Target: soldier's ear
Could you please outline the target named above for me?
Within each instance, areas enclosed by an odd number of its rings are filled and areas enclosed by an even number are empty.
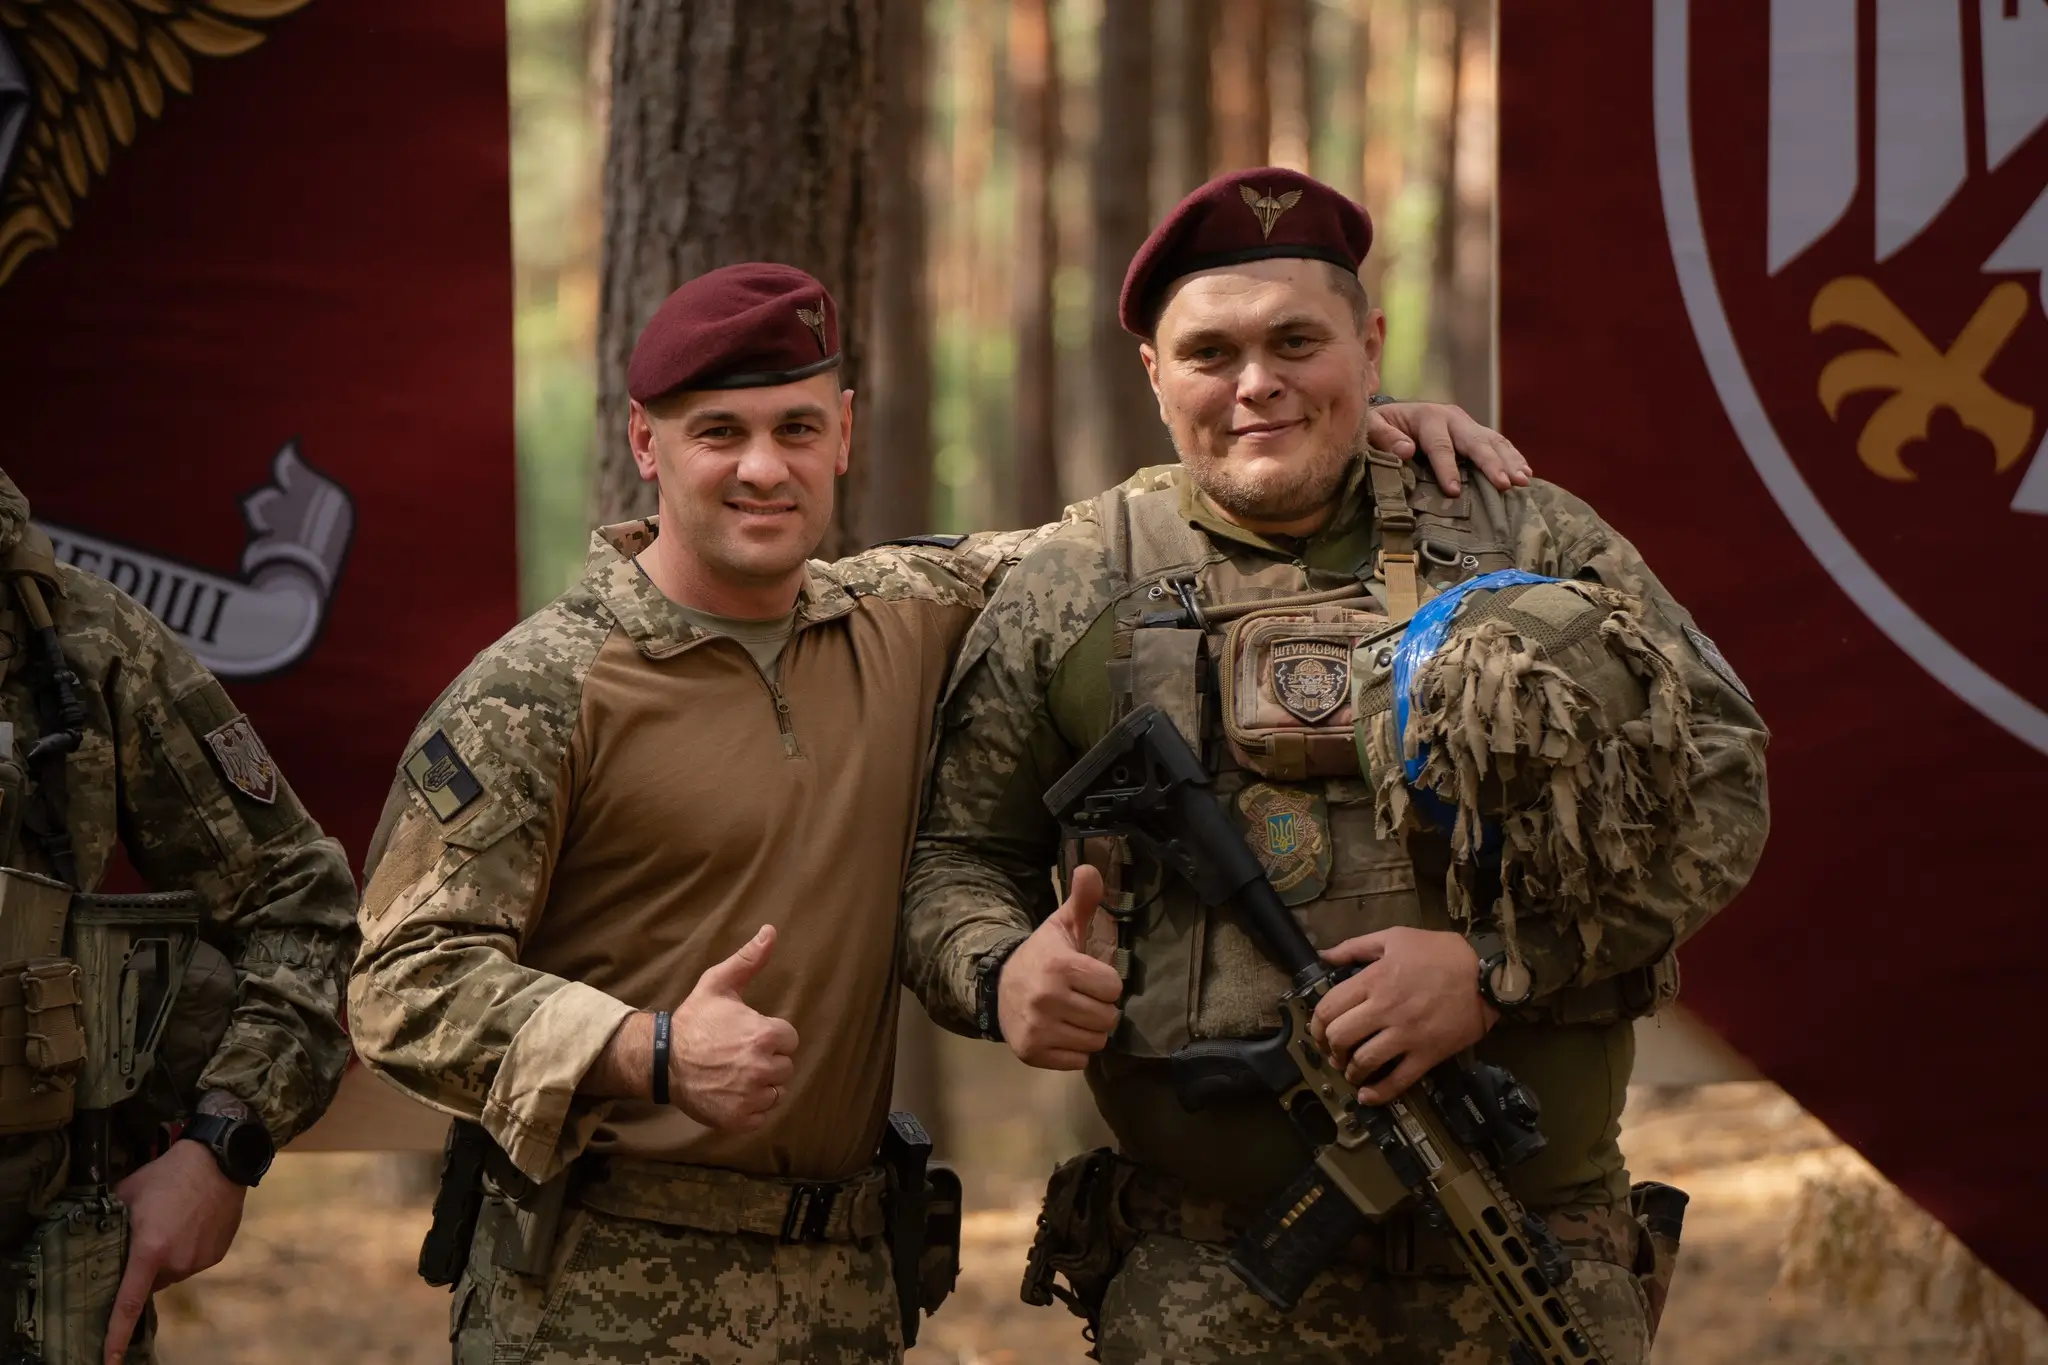
[[[836,465],[836,474],[844,475],[849,467],[854,418],[854,405],[855,391],[849,387],[840,393],[842,431]]]
[[[654,482],[658,476],[655,452],[655,440],[652,420],[645,407],[639,400],[629,400],[628,437],[637,472],[643,481]]]

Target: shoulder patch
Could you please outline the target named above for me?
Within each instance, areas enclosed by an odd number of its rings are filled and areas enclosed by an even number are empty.
[[[204,738],[226,780],[246,796],[265,805],[274,805],[280,790],[277,767],[246,715],[236,715],[233,719],[205,734]]]
[[[956,549],[969,538],[964,534],[927,534],[904,537],[880,542],[875,548],[891,546],[906,546],[929,547],[945,549]]]
[[[453,818],[482,795],[483,788],[442,731],[436,730],[405,762],[404,771],[436,816],[445,823]]]
[[[1749,691],[1713,640],[1689,623],[1682,626],[1685,635],[1695,651],[1709,668],[1747,701],[1753,704],[1754,700]]]

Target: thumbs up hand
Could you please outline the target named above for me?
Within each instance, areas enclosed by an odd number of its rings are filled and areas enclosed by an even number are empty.
[[[997,986],[997,1014],[1004,1039],[1019,1058],[1032,1066],[1057,1070],[1082,1070],[1089,1056],[1103,1049],[1117,1021],[1122,982],[1114,968],[1087,953],[1090,929],[1104,892],[1101,874],[1085,863],[1075,870],[1067,899],[1004,963]]]
[[[671,1093],[678,1108],[710,1128],[738,1132],[757,1130],[781,1101],[793,1075],[798,1033],[788,1021],[761,1014],[745,1003],[741,993],[769,962],[775,940],[774,926],[765,924],[757,934],[728,958],[703,972],[688,998],[673,1012],[670,1061]]]

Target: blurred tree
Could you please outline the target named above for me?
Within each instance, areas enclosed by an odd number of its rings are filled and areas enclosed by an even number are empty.
[[[1153,6],[1150,0],[1111,0],[1099,27],[1098,126],[1091,163],[1090,198],[1093,220],[1089,360],[1094,429],[1104,456],[1106,480],[1118,480],[1138,467],[1172,458],[1134,342],[1118,324],[1115,305],[1128,264],[1150,229],[1152,214],[1146,188],[1151,184],[1153,83]]]
[[[1057,262],[1057,226],[1053,211],[1052,182],[1058,150],[1058,77],[1048,0],[1011,0],[1009,34],[1011,90],[1015,114],[1016,181],[1013,313],[1017,347],[1013,410],[1016,516],[1021,525],[1033,525],[1057,519],[1062,507],[1057,458],[1056,351],[1053,286]]]
[[[1211,61],[1217,172],[1267,165],[1271,131],[1271,115],[1268,82],[1269,44],[1269,11],[1265,0],[1222,0],[1219,21],[1214,33]]]
[[[1272,164],[1306,172],[1310,166],[1312,112],[1315,108],[1314,55],[1310,44],[1311,0],[1268,0],[1270,137],[1267,160]]]
[[[615,0],[610,133],[604,188],[604,241],[598,346],[598,417],[593,512],[599,522],[646,514],[653,506],[653,489],[639,481],[622,438],[627,410],[625,368],[640,330],[666,295],[689,279],[724,264],[761,259],[796,263],[819,277],[839,302],[844,360],[842,382],[861,389],[868,347],[864,335],[875,265],[875,127],[882,99],[881,0],[704,0],[685,6],[661,0]],[[866,540],[861,530],[872,503],[857,424],[853,474],[842,482],[836,525],[823,551],[832,555]]]
[[[875,168],[876,237],[868,380],[857,399],[856,428],[864,426],[863,457],[868,466],[867,493],[858,530],[869,542],[931,531],[933,379],[930,239],[924,181],[930,74],[927,6],[924,0],[882,0],[881,50],[887,68],[879,112]]]
[[[1155,48],[1158,54],[1158,106],[1155,120],[1159,135],[1158,173],[1153,180],[1153,216],[1157,218],[1214,173],[1216,152],[1214,141],[1212,54],[1221,0],[1169,0],[1155,9]]]

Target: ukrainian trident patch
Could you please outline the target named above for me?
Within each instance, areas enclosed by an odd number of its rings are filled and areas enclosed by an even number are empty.
[[[1272,685],[1278,702],[1289,712],[1306,723],[1315,724],[1329,717],[1350,699],[1350,653],[1347,646],[1326,640],[1297,639],[1276,641],[1271,650]]]
[[[204,738],[228,782],[245,795],[265,805],[274,804],[278,793],[278,774],[276,766],[246,715],[238,715],[234,719],[206,734]]]
[[[483,794],[483,788],[442,731],[437,730],[405,761],[404,770],[438,819],[447,823]]]
[[[1326,807],[1319,796],[1301,789],[1258,782],[1237,793],[1234,803],[1246,840],[1284,903],[1291,905],[1302,904],[1319,896],[1327,885],[1332,856]]]

